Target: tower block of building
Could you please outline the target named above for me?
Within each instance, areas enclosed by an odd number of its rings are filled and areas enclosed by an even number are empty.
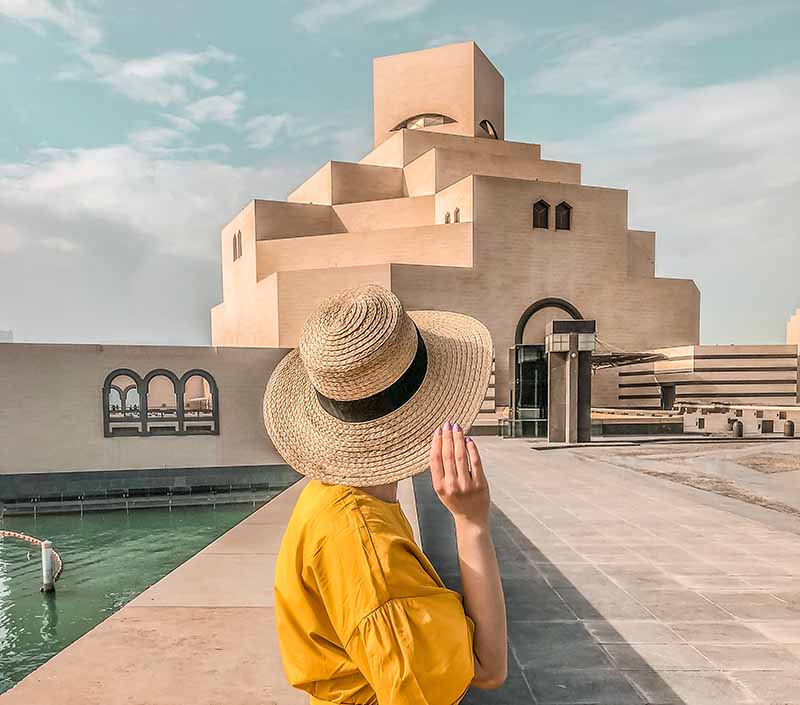
[[[582,185],[580,164],[541,159],[541,146],[505,140],[503,77],[473,41],[373,60],[374,149],[358,162],[328,162],[282,201],[253,200],[222,230],[223,302],[212,310],[212,343],[227,346],[296,346],[305,317],[321,299],[341,288],[372,282],[391,288],[409,309],[444,309],[472,315],[489,327],[495,343],[497,388],[504,396],[508,375],[508,349],[516,344],[543,344],[546,324],[556,318],[584,317],[597,320],[598,337],[628,351],[699,343],[699,292],[691,280],[655,278],[655,233],[628,229],[626,190]],[[595,404],[617,406],[617,376],[613,371],[595,377]]]

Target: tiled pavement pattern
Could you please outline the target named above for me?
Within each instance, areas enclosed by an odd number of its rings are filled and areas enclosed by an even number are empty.
[[[478,439],[492,487],[495,537],[508,607],[510,646],[508,684],[495,692],[469,691],[464,703],[479,703],[732,705],[747,703],[800,704],[800,520],[604,463],[600,457],[582,457],[570,450],[535,451],[523,440]],[[450,518],[437,502],[426,474],[414,480],[424,547],[447,582],[458,589],[457,566]]]

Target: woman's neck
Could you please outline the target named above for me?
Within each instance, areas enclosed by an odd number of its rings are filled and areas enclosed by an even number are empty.
[[[397,502],[397,494],[398,482],[393,482],[391,483],[361,488],[363,491],[383,501],[393,503]]]

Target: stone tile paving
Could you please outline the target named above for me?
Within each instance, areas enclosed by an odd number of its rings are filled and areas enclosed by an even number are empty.
[[[495,537],[508,607],[510,646],[510,681],[496,692],[469,691],[464,703],[598,705],[643,704],[706,705],[770,704],[800,705],[800,520],[771,511],[624,469],[604,461],[595,449],[589,454],[571,450],[535,451],[524,440],[479,439],[492,487]],[[415,481],[424,548],[450,586],[459,588],[450,517],[438,504],[425,475]]]

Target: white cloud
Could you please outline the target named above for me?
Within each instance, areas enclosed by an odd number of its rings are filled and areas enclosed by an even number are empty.
[[[49,25],[55,26],[85,46],[90,46],[96,44],[102,39],[103,33],[95,16],[79,7],[76,3],[69,0],[61,2],[55,2],[48,0],[0,0],[0,15],[4,15],[25,24],[40,33],[44,31],[43,27]]]
[[[658,274],[694,278],[702,293],[702,337],[705,342],[782,342],[788,313],[800,304],[800,292],[797,288],[797,263],[800,259],[800,239],[796,223],[797,195],[800,190],[800,165],[795,151],[787,147],[800,143],[800,73],[796,71],[756,79],[677,92],[651,102],[577,140],[550,146],[547,157],[583,162],[584,182],[630,189],[630,227],[658,230]]]
[[[184,134],[181,130],[165,127],[151,127],[132,132],[128,137],[131,144],[135,147],[150,151],[157,151],[166,150],[176,145],[184,140]]]
[[[277,168],[235,167],[212,160],[163,158],[151,155],[136,145],[119,145],[105,148],[68,150],[52,149],[38,151],[27,163],[0,164],[0,232],[15,231],[32,240],[40,240],[46,237],[80,238],[82,223],[100,221],[108,225],[109,246],[113,245],[114,230],[132,230],[157,251],[214,257],[217,249],[216,231],[250,199],[282,193],[298,178],[294,171]],[[35,224],[39,216],[63,224],[64,231],[43,233]],[[16,222],[28,223],[24,226],[15,227]]]
[[[24,162],[0,164],[0,299],[3,303],[4,326],[14,328],[18,340],[49,341],[185,344],[209,344],[209,308],[220,301],[220,229],[253,197],[279,198],[300,181],[311,165],[296,163],[246,167],[230,165],[212,157],[180,159],[172,151],[168,159],[129,144],[95,149],[54,149],[35,152]]]
[[[531,34],[519,25],[500,20],[489,20],[479,24],[467,24],[457,31],[439,35],[428,41],[426,46],[432,47],[472,40],[476,42],[489,57],[502,55],[509,52],[522,42],[530,38]]]
[[[303,29],[310,32],[317,32],[326,24],[345,18],[353,18],[365,23],[386,22],[398,20],[418,14],[425,10],[432,4],[432,0],[306,0],[304,7],[299,13],[292,18],[295,23]]]
[[[293,119],[291,115],[287,114],[266,114],[254,118],[248,121],[246,125],[248,133],[247,139],[248,145],[254,148],[261,149],[267,148],[273,145],[281,133],[286,131]]]
[[[206,92],[213,90],[218,82],[202,70],[216,64],[229,64],[235,62],[235,56],[212,46],[201,52],[171,51],[150,57],[122,61],[111,55],[97,52],[84,52],[81,57],[89,64],[97,80],[111,86],[120,93],[134,100],[165,106],[188,101],[192,89]],[[80,77],[72,68],[58,75],[62,79],[74,79]]]
[[[186,113],[189,118],[196,123],[217,122],[225,124],[233,123],[244,101],[245,96],[243,91],[236,91],[226,95],[214,95],[203,98],[187,106]]]
[[[531,90],[540,93],[582,96],[599,96],[605,100],[638,103],[665,97],[690,75],[695,68],[686,59],[686,50],[718,37],[728,36],[780,13],[788,12],[792,8],[782,5],[766,6],[761,5],[741,5],[732,9],[710,11],[671,19],[661,23],[615,34],[606,32],[594,26],[582,26],[566,32],[555,32],[541,46],[542,51],[552,53],[552,57],[532,76],[529,83]]]
[[[21,230],[18,225],[12,222],[0,222],[0,253],[9,254],[22,249],[24,242]]]
[[[167,113],[162,113],[162,117],[169,121],[175,128],[183,132],[192,132],[198,129],[196,124],[184,117]]]
[[[45,247],[63,253],[71,253],[76,251],[80,248],[74,241],[61,237],[46,237],[41,240],[41,244]]]
[[[256,149],[268,149],[280,141],[285,144],[300,145],[307,149],[323,147],[327,150],[333,150],[333,158],[358,157],[371,148],[371,131],[364,126],[347,127],[354,124],[353,116],[345,114],[335,114],[314,122],[306,117],[285,113],[259,115],[251,119],[245,124],[247,145]]]

